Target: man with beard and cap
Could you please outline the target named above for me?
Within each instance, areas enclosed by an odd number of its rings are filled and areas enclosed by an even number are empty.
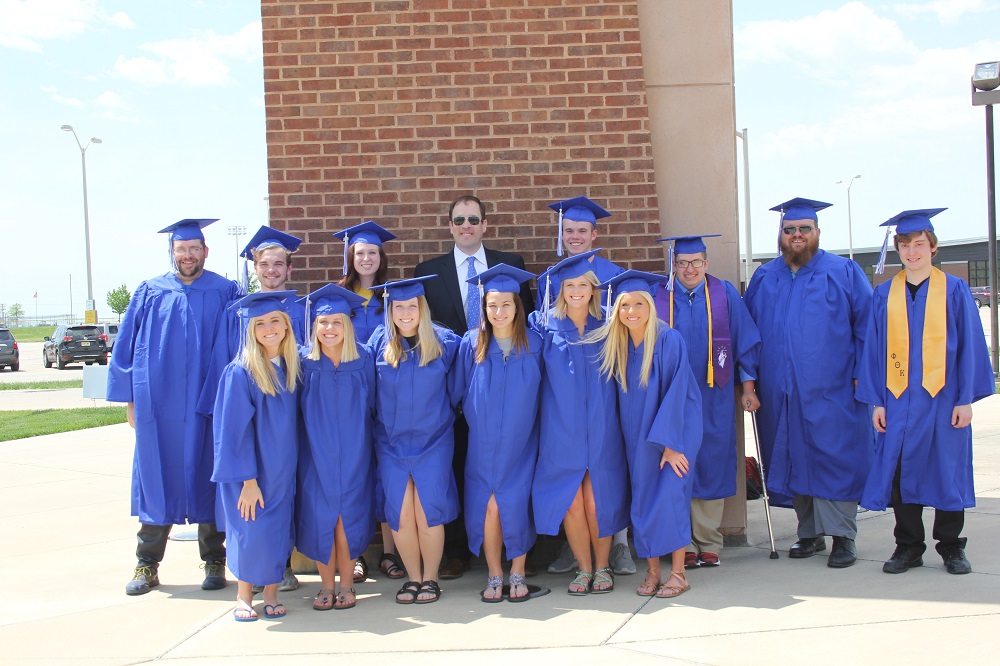
[[[211,370],[228,364],[225,346],[209,344],[224,321],[226,305],[239,296],[238,284],[204,268],[209,251],[201,230],[216,219],[185,219],[160,231],[167,234],[174,270],[141,283],[135,290],[122,322],[109,367],[107,401],[127,403],[127,418],[136,435],[132,480],[132,515],[139,517],[137,560],[133,578],[126,586],[126,594],[140,596],[159,584],[157,572],[172,524],[198,524],[199,551],[206,571],[202,589],[211,590],[225,588],[225,535],[216,528],[216,485],[210,480],[213,468],[213,437],[210,417],[196,412],[196,403],[208,383],[219,379]]]
[[[856,562],[857,508],[872,461],[874,445],[867,406],[854,398],[872,293],[870,284],[857,262],[819,250],[818,212],[831,204],[796,197],[771,209],[782,213],[779,240],[780,256],[757,269],[743,298],[762,338],[757,388],[761,406],[757,413],[761,446],[773,505],[794,507],[798,521],[798,540],[789,550],[789,558],[806,558],[826,549],[825,535],[834,537],[828,567],[845,568]]]

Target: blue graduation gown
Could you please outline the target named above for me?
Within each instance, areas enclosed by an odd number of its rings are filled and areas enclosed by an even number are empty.
[[[529,319],[543,337],[542,358],[545,371],[543,375],[540,410],[540,436],[539,455],[532,487],[532,503],[536,529],[541,534],[556,535],[585,475],[589,470],[596,503],[599,537],[612,536],[628,525],[629,485],[623,438],[618,420],[615,382],[599,373],[599,344],[576,344],[582,339],[571,319],[550,317],[547,329],[540,331],[536,312]],[[585,334],[600,326],[600,320],[588,317]]]
[[[782,256],[756,270],[745,296],[745,303],[758,328],[762,341],[757,388],[761,406],[757,413],[760,440],[772,504],[790,506],[790,496],[802,495],[837,501],[857,502],[861,497],[874,452],[874,437],[867,405],[855,400],[853,380],[857,378],[872,294],[868,280],[857,263],[821,250],[793,276]]]
[[[185,285],[170,273],[143,282],[136,288],[119,330],[109,368],[107,401],[134,403],[136,422],[130,510],[142,523],[160,525],[215,522],[216,486],[210,482],[213,463],[211,423],[208,417],[196,413],[196,402],[204,389],[216,390],[206,384],[219,379],[210,368],[223,368],[228,361],[212,343],[227,304],[238,295],[238,284],[207,270],[190,285]]]
[[[352,559],[361,556],[374,536],[374,446],[373,423],[375,396],[375,368],[370,351],[362,344],[356,343],[360,359],[336,365],[323,355],[317,360],[306,359],[307,349],[302,352],[303,383],[299,398],[303,423],[298,468],[298,491],[296,499],[296,547],[306,556],[324,563],[328,562],[333,547],[337,518],[341,518]]]
[[[701,396],[689,363],[683,339],[678,332],[661,324],[657,335],[648,386],[640,387],[641,366],[645,342],[633,349],[630,341],[626,377],[628,392],[617,385],[621,428],[624,435],[632,490],[631,517],[636,554],[643,558],[659,557],[685,547],[691,540],[690,507],[694,474],[678,477],[669,464],[659,467],[664,447],[686,455],[692,470],[697,462],[702,441],[702,413]]]
[[[857,391],[859,401],[886,408],[886,433],[877,433],[875,457],[861,503],[872,510],[884,510],[890,502],[892,484],[897,464],[901,464],[900,491],[903,502],[930,506],[947,511],[958,511],[975,506],[972,459],[972,427],[957,429],[950,425],[954,406],[968,404],[994,394],[993,375],[981,321],[977,309],[965,282],[948,274],[946,298],[947,337],[945,385],[934,398],[921,386],[923,374],[922,343],[928,281],[919,288],[914,299],[906,288],[909,331],[909,384],[898,400],[886,387],[887,304],[891,280],[875,288]]]
[[[218,483],[220,501],[225,523],[228,566],[238,580],[259,585],[281,582],[286,562],[291,553],[296,469],[298,454],[298,417],[297,396],[285,389],[286,374],[283,367],[276,367],[281,389],[276,396],[268,396],[259,389],[245,367],[234,361],[224,369],[218,392],[214,418],[215,454],[213,481]],[[245,480],[257,479],[265,507],[258,506],[255,520],[245,521],[240,514],[238,500]]]
[[[591,269],[595,274],[599,281],[602,283],[624,272],[625,269],[599,255],[594,255],[590,263]],[[544,279],[539,282],[536,297],[536,310],[541,310],[543,301],[545,297],[545,281]],[[554,305],[556,296],[561,285],[554,282],[550,284],[550,306]]]
[[[433,329],[441,344],[442,355],[425,366],[419,368],[417,356],[410,351],[395,369],[385,361],[383,352],[388,340],[383,326],[377,328],[369,343],[376,363],[376,417],[375,430],[378,470],[385,496],[385,517],[391,528],[398,532],[401,506],[408,481],[411,476],[430,527],[450,522],[458,516],[459,508],[457,488],[452,467],[454,448],[454,403],[458,401],[449,392],[450,375],[460,340],[452,331],[435,325]]]
[[[694,299],[690,299],[679,283],[671,295],[674,301],[674,328],[683,336],[694,378],[700,390],[703,409],[703,436],[700,453],[694,466],[692,497],[707,500],[720,499],[735,495],[738,469],[736,462],[736,381],[756,380],[761,341],[759,333],[735,286],[727,281],[722,281],[725,287],[729,316],[732,358],[738,370],[728,382],[710,387],[707,382],[708,352],[708,318],[705,295],[706,286],[704,282],[693,291]],[[669,311],[657,311],[661,320],[669,322]],[[665,283],[661,283],[660,289],[665,289]]]
[[[470,552],[479,553],[484,537],[484,522],[490,495],[496,496],[507,557],[513,559],[527,553],[536,537],[530,506],[531,488],[538,448],[538,407],[542,371],[541,364],[542,338],[532,331],[528,331],[528,351],[512,352],[505,361],[495,339],[491,341],[487,355],[482,364],[475,361],[478,329],[465,333],[460,345],[454,373],[455,389],[461,397],[464,414],[469,426],[469,440],[465,471],[465,493],[464,512]]]
[[[352,323],[355,333],[355,339],[362,342],[367,342],[370,338],[375,329],[384,324],[384,311],[380,311],[381,301],[374,296],[367,304],[363,304],[356,308],[352,312]]]

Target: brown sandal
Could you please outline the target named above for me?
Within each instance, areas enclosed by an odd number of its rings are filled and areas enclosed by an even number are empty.
[[[313,609],[317,611],[327,611],[333,609],[334,599],[334,589],[324,589],[320,590],[315,599],[313,605]]]
[[[678,596],[691,589],[691,585],[687,583],[684,571],[671,571],[671,574],[667,581],[660,585],[655,595],[658,598],[673,598]],[[670,583],[675,580],[681,584],[679,585]]]
[[[661,584],[660,579],[660,573],[658,569],[655,572],[647,568],[647,570],[644,581],[638,588],[636,592],[638,596],[649,597],[655,596]]]
[[[343,610],[353,608],[356,606],[356,594],[354,588],[341,588],[341,591],[333,605],[333,608],[337,610]]]

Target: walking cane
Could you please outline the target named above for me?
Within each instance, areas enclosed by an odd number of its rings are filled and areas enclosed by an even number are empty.
[[[761,479],[766,519],[771,548],[770,559],[780,559],[775,547],[769,503],[769,497],[767,489],[766,476],[765,468],[759,440],[756,415],[756,412],[751,412],[754,439],[756,448],[757,457],[760,464],[761,474]]]

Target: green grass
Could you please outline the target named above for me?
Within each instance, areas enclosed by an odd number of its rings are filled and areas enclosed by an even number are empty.
[[[120,406],[92,408],[6,411],[0,412],[0,442],[42,435],[79,430],[126,422],[126,406]]]
[[[77,379],[73,380],[49,381],[36,381],[18,382],[0,383],[0,391],[9,390],[55,389],[65,389],[82,388],[83,384],[83,379]]]
[[[33,327],[11,327],[10,330],[16,341],[20,343],[31,342],[43,342],[45,336],[51,336],[55,330],[56,326],[35,326]]]

